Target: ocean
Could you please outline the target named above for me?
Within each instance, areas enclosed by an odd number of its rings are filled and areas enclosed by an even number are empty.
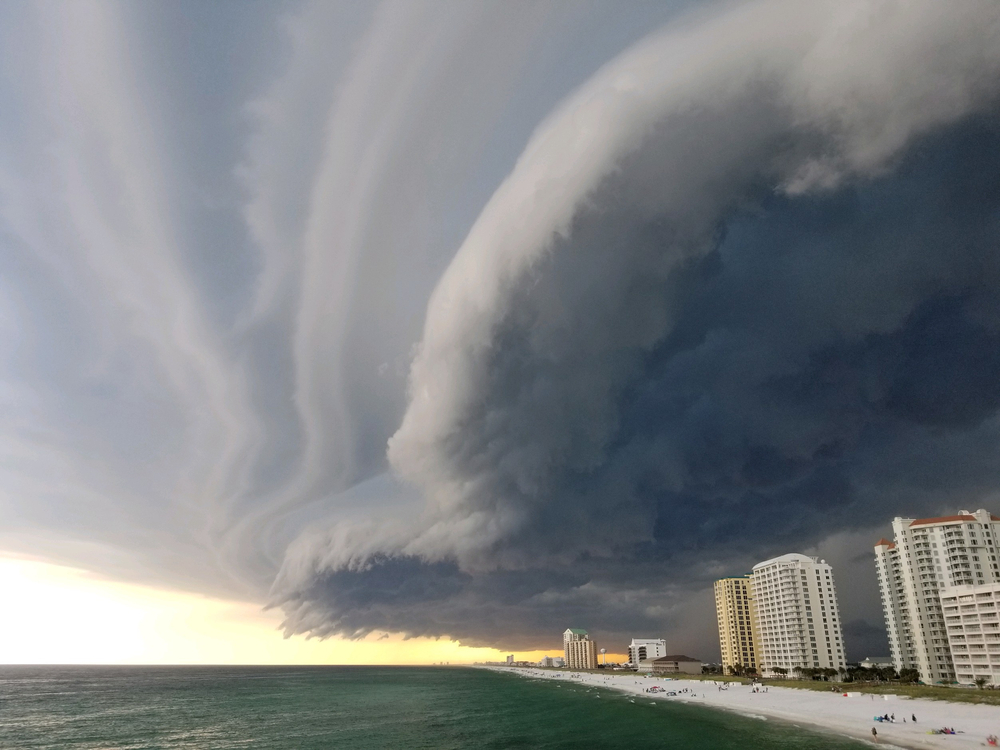
[[[665,700],[654,705],[611,691],[599,691],[600,698],[573,684],[534,680],[475,668],[441,667],[60,667],[0,666],[0,747],[15,749],[71,748],[77,750],[228,750],[232,749],[303,750],[334,748],[452,749],[559,748],[726,750],[846,750],[865,746],[861,743],[788,725]]]

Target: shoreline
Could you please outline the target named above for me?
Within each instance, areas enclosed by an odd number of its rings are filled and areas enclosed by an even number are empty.
[[[714,682],[661,676],[655,678],[620,672],[606,674],[521,667],[484,666],[479,668],[536,679],[577,683],[633,695],[652,701],[672,701],[730,711],[752,718],[764,717],[814,730],[829,732],[873,745],[871,729],[874,725],[878,732],[878,745],[909,750],[986,747],[986,737],[990,734],[1000,735],[1000,707],[912,698],[905,696],[863,694],[855,697],[843,697],[842,693],[767,686],[768,692],[753,693],[751,686],[731,681],[728,688],[720,691]],[[655,685],[676,691],[688,689],[689,693],[672,696],[644,693],[645,689]],[[933,735],[926,732],[945,726],[952,727],[962,733],[954,735]],[[896,714],[898,723],[873,722],[873,715]],[[914,713],[919,721],[915,725],[910,719]]]

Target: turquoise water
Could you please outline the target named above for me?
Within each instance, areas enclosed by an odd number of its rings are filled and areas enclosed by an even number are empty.
[[[355,667],[0,667],[0,748],[73,748],[79,750],[171,749],[228,750],[235,748],[287,749],[352,748],[551,748],[764,750],[771,749],[846,750],[864,745],[834,736],[807,733],[790,726],[692,706],[629,701],[623,694],[602,690],[600,700],[568,683],[544,682],[471,668]]]

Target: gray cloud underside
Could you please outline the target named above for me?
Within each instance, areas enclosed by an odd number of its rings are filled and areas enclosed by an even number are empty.
[[[1000,219],[998,94],[1000,11],[994,3],[758,3],[731,6],[652,35],[601,70],[540,124],[513,171],[488,202],[431,296],[422,340],[411,368],[409,406],[387,452],[396,475],[422,491],[427,503],[419,520],[344,522],[315,527],[292,544],[272,593],[287,613],[287,632],[359,635],[378,629],[461,638],[464,642],[517,646],[542,645],[569,622],[616,637],[683,626],[690,597],[704,610],[704,587],[713,576],[737,573],[772,552],[819,549],[828,537],[872,529],[893,515],[991,503],[997,491],[1000,388]],[[859,618],[849,630],[857,648],[874,645],[870,624]],[[842,552],[844,576],[870,566]],[[691,635],[692,643],[708,648],[710,637]],[[866,609],[879,621],[868,590]]]

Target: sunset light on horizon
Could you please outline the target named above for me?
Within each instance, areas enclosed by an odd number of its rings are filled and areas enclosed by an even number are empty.
[[[0,617],[0,664],[95,664],[116,665],[193,664],[302,665],[396,665],[467,664],[479,661],[503,661],[509,652],[465,646],[446,638],[408,638],[395,634],[373,634],[361,639],[282,637],[280,611],[265,610],[255,603],[222,600],[202,595],[104,579],[80,569],[52,564],[24,557],[0,556],[0,588],[11,603],[16,601],[16,616]],[[544,655],[561,655],[561,650],[516,652],[516,658],[536,661]]]

